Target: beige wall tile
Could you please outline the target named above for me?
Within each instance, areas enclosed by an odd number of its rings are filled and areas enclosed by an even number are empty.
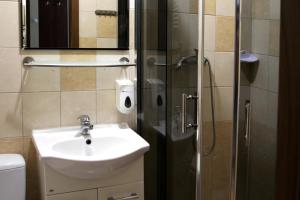
[[[234,17],[229,17],[217,16],[216,19],[216,51],[219,52],[224,52],[233,51],[234,49],[234,34],[235,28],[234,23],[235,25]]]
[[[212,85],[215,86],[215,52],[211,52],[205,51],[204,54],[205,58],[207,58],[210,62],[211,65],[210,67],[208,65],[204,65],[203,72],[203,86],[205,87],[209,87],[211,86],[210,79],[210,70],[211,70],[212,76]],[[210,68],[211,67],[211,69]]]
[[[216,15],[216,0],[205,0],[205,14],[208,15]]]
[[[189,11],[190,6],[190,2],[189,0],[185,1],[179,0],[172,0],[174,1],[169,1],[170,7],[169,6],[169,11],[172,11],[178,13],[188,13]],[[153,7],[149,9],[154,10],[158,8],[154,6],[156,5],[154,4],[152,5]]]
[[[216,87],[215,90],[215,98],[216,106],[215,110],[216,120],[219,121],[232,121],[233,119],[233,88],[231,87]]]
[[[279,56],[280,52],[280,21],[278,20],[271,20],[270,22],[270,26],[269,43],[269,55],[275,56]]]
[[[129,24],[130,22],[129,29],[129,48],[131,49],[135,49],[135,26],[136,28],[135,23],[135,10],[133,9],[131,9],[129,15],[130,13],[129,18]]]
[[[81,62],[96,61],[96,51],[61,51],[60,54],[60,59],[61,61],[70,62]]]
[[[102,90],[97,92],[97,115],[98,117],[97,122],[100,123],[116,123],[127,122],[127,120],[128,116],[126,115],[121,114],[117,109],[116,105],[115,101],[116,102],[115,90]]]
[[[97,9],[104,10],[112,10],[116,11],[118,10],[117,7],[117,1],[107,0],[97,0]]]
[[[270,19],[275,19],[279,20],[280,18],[281,4],[281,0],[270,0]]]
[[[60,127],[60,93],[56,92],[44,92],[42,93],[27,93],[23,94],[23,131],[25,136],[31,136],[32,130],[34,129],[38,129],[53,128]]]
[[[19,47],[19,32],[20,34],[19,27],[19,13],[18,15],[19,7],[19,3],[16,1],[0,1],[0,22],[1,26],[0,37],[0,47]],[[7,21],[9,18],[9,24],[8,21]]]
[[[176,17],[177,25],[172,27],[172,35],[173,39],[172,40],[173,44],[172,44],[174,49],[179,49],[177,50],[181,52],[179,53],[184,53],[188,52],[192,49],[198,48],[198,28],[194,26],[199,24],[198,23],[198,15],[193,14],[181,13],[176,13]],[[190,31],[190,30],[194,30],[195,31]]]
[[[77,67],[64,67],[66,68],[61,68],[61,90],[64,91],[81,91],[96,90],[96,68],[89,68],[85,67],[81,68]]]
[[[94,11],[92,12],[80,12],[79,21],[79,36],[81,37],[85,37],[89,38],[90,37],[95,38],[96,36],[96,16],[94,12]]]
[[[96,39],[97,43],[96,41],[97,48],[117,48],[118,46],[118,40],[115,38],[98,38]]]
[[[252,17],[255,19],[268,19],[270,14],[270,0],[252,0]]]
[[[0,154],[19,154],[23,155],[23,138],[21,137],[19,138],[10,138],[0,139]]]
[[[219,52],[215,54],[215,85],[218,86],[233,86],[234,72],[234,53],[221,53]]]
[[[89,115],[91,118],[92,123],[96,123],[96,113],[97,108],[96,104],[97,100],[96,96],[96,92],[92,91],[91,92],[85,91],[81,92],[62,92],[61,97],[61,125],[64,126],[68,126],[79,125],[78,118],[81,115]]]
[[[110,17],[104,16],[98,16],[97,19],[97,37],[102,38],[116,38],[117,36],[117,17],[109,16]]]
[[[207,51],[215,51],[216,37],[216,17],[214,16],[205,15],[204,20],[204,39],[205,37],[204,44],[204,49]]]
[[[73,68],[67,67],[69,68],[61,68],[61,90],[64,91],[79,91],[92,90],[96,90],[96,69],[94,68],[87,68],[83,67],[81,68]],[[96,52],[94,51],[64,51],[60,53],[61,61],[72,62],[89,62],[96,61]]]
[[[87,11],[94,12],[97,4],[97,0],[79,0],[79,11]]]
[[[241,26],[241,49],[250,52],[252,51],[252,19],[250,18],[242,18],[241,21],[242,25]]]
[[[128,71],[130,71],[130,69],[120,68],[98,68],[97,71],[97,89],[99,90],[106,89],[110,89],[114,90],[116,88],[115,85],[115,81],[119,79],[126,79],[127,76],[128,78]]]
[[[1,112],[0,119],[0,128],[1,126],[0,133],[0,137],[15,137],[22,136],[22,99],[20,94],[16,93],[0,93],[0,114]]]
[[[0,77],[0,92],[19,92],[21,87],[21,57],[19,54],[19,49],[17,48],[0,48],[0,72],[1,70]]]
[[[270,25],[269,20],[253,20],[252,23],[252,49],[254,53],[256,53],[268,55],[269,51],[269,47]]]
[[[52,67],[46,68],[34,68],[22,67],[22,92],[45,92],[60,91],[60,69],[58,68],[50,68]]]
[[[202,113],[203,121],[206,122],[211,122],[212,120],[212,116],[211,99],[211,92],[210,88],[204,88],[203,90],[202,109]],[[207,127],[209,127],[208,125]],[[207,129],[206,131],[208,131]],[[214,90],[213,91],[214,93]]]
[[[230,162],[230,158],[232,154],[232,140],[233,122],[231,121],[218,121],[216,124],[216,135],[217,133],[216,140],[216,145],[215,149],[213,153],[214,156],[221,155],[225,157],[224,162]]]
[[[257,54],[258,58],[259,58],[259,62],[257,66],[254,66],[253,71],[252,69],[253,75],[253,79],[251,85],[251,86],[256,87],[258,88],[267,90],[268,86],[269,72],[269,63],[268,56]]]
[[[257,123],[267,125],[268,119],[268,115],[267,111],[268,107],[268,91],[262,89],[251,87],[251,93],[252,111],[252,116],[253,122],[251,123]]]
[[[227,16],[235,16],[235,3],[237,3],[233,0],[216,0],[216,15]]]
[[[242,1],[241,7],[242,5],[241,12],[241,17],[244,18],[251,18],[252,16],[252,1]]]
[[[80,37],[79,43],[79,47],[82,48],[97,48],[97,42],[96,38],[92,38]]]
[[[269,127],[274,130],[277,130],[278,118],[278,93],[274,93],[270,92],[268,94],[268,127]],[[276,137],[275,135],[272,137]]]
[[[190,10],[189,8],[190,13],[198,14],[199,2],[198,0],[189,0]]]
[[[277,57],[269,56],[269,63],[268,61],[269,67],[269,77],[268,90],[273,92],[278,93],[279,83],[279,57]]]

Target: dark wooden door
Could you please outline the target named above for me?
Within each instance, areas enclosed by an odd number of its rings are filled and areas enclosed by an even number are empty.
[[[69,0],[40,0],[39,3],[39,42],[40,48],[69,48],[69,16],[68,12],[69,8]]]
[[[281,44],[280,67],[280,78],[279,101],[278,141],[277,179],[277,200],[300,200],[300,66],[299,62],[300,48],[300,11],[300,0],[282,0],[281,15],[282,20],[281,27]]]

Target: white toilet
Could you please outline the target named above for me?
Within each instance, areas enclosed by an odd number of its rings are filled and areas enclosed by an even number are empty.
[[[0,199],[3,200],[25,200],[25,185],[26,187],[25,178],[25,162],[22,156],[21,155],[11,154],[0,154]]]

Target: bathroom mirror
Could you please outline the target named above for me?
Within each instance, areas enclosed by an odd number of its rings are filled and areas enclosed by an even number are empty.
[[[129,0],[22,0],[22,45],[24,49],[110,49],[127,50],[129,47]]]

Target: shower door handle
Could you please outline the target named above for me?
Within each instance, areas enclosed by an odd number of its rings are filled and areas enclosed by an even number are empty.
[[[182,95],[182,105],[181,109],[182,107],[181,118],[181,126],[182,134],[186,134],[188,128],[196,128],[199,126],[196,124],[192,123],[188,123],[187,120],[187,101],[189,100],[193,100],[197,101],[198,100],[198,96],[190,95],[188,95],[184,93]]]
[[[244,134],[245,142],[246,146],[249,146],[249,139],[251,132],[250,134],[251,130],[251,103],[248,99],[245,103],[245,136]]]

